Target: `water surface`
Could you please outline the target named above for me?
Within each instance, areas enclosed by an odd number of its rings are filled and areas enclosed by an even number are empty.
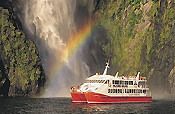
[[[14,98],[0,98],[0,113],[3,114],[109,114],[158,114],[175,114],[175,101],[164,101],[162,100],[158,101],[154,101],[151,103],[134,103],[114,104],[100,104],[72,103],[70,98],[26,98],[16,97]]]

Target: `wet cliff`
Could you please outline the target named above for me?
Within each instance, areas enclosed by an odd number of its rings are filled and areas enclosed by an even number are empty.
[[[21,30],[20,31],[16,25],[18,25],[13,18],[13,13],[11,10],[0,7],[0,94],[6,96],[10,95],[11,96],[29,96],[36,95],[40,91],[44,84],[45,78],[39,55],[36,47],[34,43],[26,37],[24,33]]]
[[[104,68],[105,61],[110,60],[110,67],[109,74],[115,74],[118,70],[121,76],[122,74],[135,75],[139,70],[142,76],[146,76],[153,95],[157,98],[165,97],[174,98],[175,92],[175,37],[175,0],[93,0],[92,16],[95,21],[95,25],[92,31],[92,34],[84,47],[82,48],[84,57],[83,62],[85,61],[90,69],[90,73],[101,72]],[[0,62],[1,66],[1,78],[2,82],[1,87],[6,82],[6,86],[10,80],[10,87],[9,92],[12,94],[18,94],[27,95],[36,93],[37,88],[44,84],[44,75],[42,69],[38,52],[34,43],[26,38],[23,32],[17,29],[14,25],[17,20],[16,19],[13,23],[11,18],[15,16],[5,10],[3,14],[3,18],[7,18],[2,20],[2,16],[0,16],[1,21],[1,35],[2,33],[1,42],[1,58]],[[6,23],[7,24],[2,27],[2,23]],[[15,24],[20,27],[20,23]],[[80,9],[76,8],[78,12]],[[76,20],[79,21],[80,17]],[[85,8],[81,5],[81,8]],[[2,15],[2,8],[1,13]]]
[[[154,96],[158,97],[162,97],[167,95],[173,97],[175,92],[175,37],[175,1],[173,0],[99,0],[96,2],[94,14],[98,20],[96,23],[96,28],[104,28],[107,34],[105,37],[97,38],[99,39],[97,43],[98,44],[102,44],[101,47],[106,57],[110,59],[112,71],[118,71],[122,74],[135,75],[139,70],[142,76],[146,76],[148,78],[151,89]],[[105,38],[106,42],[102,43],[100,42]]]

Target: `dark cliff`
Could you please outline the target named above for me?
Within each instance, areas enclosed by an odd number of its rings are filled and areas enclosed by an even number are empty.
[[[13,18],[13,13],[9,10],[1,7],[0,10],[0,94],[2,94],[5,96],[9,95],[8,94],[8,90],[10,96],[27,96],[36,95],[41,89],[44,85],[45,78],[43,70],[38,52],[34,42],[33,42],[24,36],[26,35],[15,26],[16,25],[17,25]]]

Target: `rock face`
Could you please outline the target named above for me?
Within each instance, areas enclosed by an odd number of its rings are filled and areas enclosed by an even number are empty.
[[[0,88],[0,94],[2,94],[2,95],[7,97],[9,92],[10,85],[10,81],[7,77],[4,82],[2,84]]]
[[[174,99],[175,89],[175,16],[175,1],[173,0],[100,0],[96,0],[94,3],[95,9],[93,13],[96,20],[94,31],[88,45],[84,48],[85,56],[87,56],[86,60],[91,69],[91,72],[100,71],[103,70],[103,62],[109,59],[111,63],[110,68],[112,69],[110,72],[114,73],[118,71],[122,74],[126,74],[131,75],[136,74],[137,71],[141,71],[141,75],[146,76],[149,81],[153,96],[157,97],[163,97],[170,96]],[[5,16],[0,16],[1,37],[1,43],[0,47],[1,55],[1,64],[5,66],[0,69],[2,75],[0,78],[2,81],[7,78],[10,80],[10,94],[15,95],[28,95],[36,93],[38,87],[41,87],[44,83],[45,79],[36,47],[33,42],[26,39],[23,33],[16,29],[12,24],[9,12],[6,9],[3,14],[1,8],[0,13]],[[89,56],[90,53],[93,56]]]
[[[175,92],[174,70],[175,64],[175,28],[175,0],[126,0],[122,1],[108,0],[97,0],[95,10],[95,15],[98,21],[95,26],[103,28],[107,31],[107,37],[106,38],[108,43],[103,43],[102,47],[106,57],[111,59],[111,66],[114,71],[118,71],[122,74],[136,74],[137,71],[141,71],[142,75],[147,77],[149,79],[149,83],[153,93],[152,92],[153,96],[158,97],[165,97],[166,95],[170,95],[174,97],[173,93]],[[101,44],[102,39],[99,38],[97,43]]]
[[[8,96],[8,94],[11,96],[23,96],[36,95],[36,93],[40,90],[43,85],[44,87],[45,78],[44,73],[42,67],[37,49],[34,43],[25,37],[24,33],[21,32],[18,28],[14,26],[15,22],[13,20],[12,12],[10,12],[6,9],[0,8],[0,37],[0,94],[5,95],[3,96]]]

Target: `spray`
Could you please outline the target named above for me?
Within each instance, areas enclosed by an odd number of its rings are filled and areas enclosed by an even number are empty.
[[[69,89],[71,85],[81,83],[89,74],[89,68],[87,64],[83,61],[82,57],[83,53],[81,47],[81,45],[72,56],[67,59],[62,55],[69,55],[69,50],[65,50],[72,35],[81,29],[81,25],[86,22],[90,20],[90,16],[92,9],[91,11],[93,1],[77,0],[26,0],[28,1],[20,0],[13,0],[14,8],[14,9],[18,16],[23,26],[23,29],[27,32],[29,37],[35,41],[40,53],[41,58],[43,65],[47,78],[47,82],[45,91],[42,97],[50,97],[69,96]],[[56,66],[57,70],[54,74],[53,71],[54,66]],[[80,13],[78,7],[82,8]]]

